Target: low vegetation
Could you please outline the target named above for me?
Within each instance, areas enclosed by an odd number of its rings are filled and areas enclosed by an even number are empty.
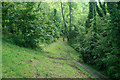
[[[3,65],[2,63],[3,71],[3,78],[87,78],[92,77],[92,78],[96,77],[96,76],[84,70],[85,69],[81,66],[79,66],[74,62],[73,64],[72,59],[73,58],[74,59],[78,61],[83,62],[81,58],[81,60],[79,60],[78,53],[67,44],[64,42],[58,41],[55,43],[53,43],[46,47],[43,48],[46,49],[42,52],[37,51],[25,48],[20,47],[3,41],[3,47],[2,51],[3,51],[2,59]],[[69,53],[72,57],[72,58],[69,56]],[[67,51],[66,49],[67,47]]]
[[[97,0],[90,0],[90,2],[50,2],[52,3],[44,2],[2,2],[2,28],[3,50],[2,54],[3,60],[3,77],[30,77],[87,77],[91,77],[89,73],[93,71],[88,72],[84,69],[88,69],[82,64],[87,64],[95,68],[99,72],[109,77],[109,78],[120,79],[120,69],[119,71],[120,63],[120,24],[120,2],[108,2]],[[75,64],[79,62],[79,66]]]

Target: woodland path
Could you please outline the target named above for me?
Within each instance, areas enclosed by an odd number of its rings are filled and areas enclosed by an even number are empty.
[[[108,78],[103,75],[97,72],[91,68],[86,65],[87,64],[81,63],[81,62],[76,60],[70,56],[69,50],[65,44],[66,48],[66,51],[68,51],[68,56],[70,57],[71,61],[77,65],[82,66],[88,73],[92,73],[90,74],[96,76],[96,78],[99,78],[103,80],[107,80],[105,79]]]
[[[93,69],[89,67],[85,64],[84,64],[82,60],[80,62],[78,54],[80,53],[78,53],[71,48],[67,43],[67,39],[64,43],[62,40],[62,39],[61,37],[58,41],[51,44],[50,44],[48,48],[51,47],[54,52],[55,51],[57,50],[55,49],[59,49],[58,54],[59,54],[60,51],[60,56],[59,57],[53,56],[55,57],[49,56],[48,57],[48,58],[53,59],[60,60],[64,60],[66,63],[67,64],[71,66],[73,68],[75,68],[79,73],[79,71],[83,72],[84,75],[87,75],[87,78],[91,79],[95,78],[93,79],[97,79],[106,80],[106,77],[103,75],[99,73]],[[66,52],[66,56],[63,54],[62,53],[63,50],[60,48],[63,47],[64,48],[64,52]],[[54,47],[52,47],[54,45],[55,46],[55,44],[59,44],[63,46],[61,46],[57,47],[59,46]],[[51,50],[46,50],[46,52],[50,53],[54,53],[50,51]],[[57,53],[55,53],[56,54],[57,56]],[[76,56],[71,56],[74,55]],[[77,56],[77,60],[76,58]]]
[[[75,78],[91,80],[106,80],[105,77],[93,69],[90,68],[90,67],[83,63],[82,56],[77,52],[70,46],[68,44],[65,40],[64,43],[61,38],[59,40],[55,42],[48,45],[49,44],[47,44],[42,47],[43,49],[43,51],[42,52],[38,50],[33,50],[20,47],[6,42],[3,42],[3,49],[2,59],[3,63],[2,66],[3,66],[2,70],[3,74],[2,72],[4,78],[61,78],[65,80],[67,79],[65,78],[70,78],[68,80],[71,78],[73,79]]]

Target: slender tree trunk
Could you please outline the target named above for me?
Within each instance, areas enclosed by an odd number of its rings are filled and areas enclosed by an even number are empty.
[[[67,38],[69,42],[71,30],[72,27],[71,22],[71,2],[69,2],[69,8],[70,20],[69,32],[68,38]]]
[[[104,2],[103,7],[103,11],[105,15],[107,14],[106,11],[106,7],[105,6],[106,2]]]
[[[93,2],[89,2],[89,11],[88,18],[85,25],[86,25],[86,28],[90,28],[91,26],[91,21],[92,23],[91,18],[92,20],[94,16],[93,13],[94,10],[92,9],[94,9]],[[86,32],[87,34],[87,29]]]
[[[4,28],[5,27],[4,22],[5,24],[5,20],[2,20],[2,27]],[[2,2],[2,6],[4,9],[4,2]],[[5,18],[5,14],[2,14],[2,18],[4,16]]]
[[[63,36],[63,41],[65,41],[65,38]]]
[[[41,1],[38,5],[38,9],[40,7],[41,3]]]
[[[97,12],[100,17],[103,17],[103,15],[101,11],[100,10],[100,9],[96,3],[96,8]]]
[[[58,10],[54,9],[54,20],[53,20],[56,27],[57,27],[56,19],[56,15],[57,11]]]
[[[70,17],[70,32],[71,30],[71,26],[72,28],[71,23],[71,1],[69,4],[69,9],[70,13],[69,11]]]
[[[63,20],[65,30],[64,28],[63,32],[65,38],[66,35],[66,27],[65,18],[63,12],[62,1],[61,3],[61,7]],[[64,37],[63,40],[64,42]]]
[[[93,27],[95,32],[97,32],[96,25],[96,4],[98,3],[94,2],[93,5],[93,16],[94,20]]]
[[[106,3],[104,2],[103,6],[100,0],[98,0],[99,2],[99,4],[103,11],[104,15],[106,15],[106,11],[105,6]]]
[[[62,2],[61,1],[61,6],[62,14],[64,25],[65,27],[66,23],[65,25],[65,20],[63,12]]]

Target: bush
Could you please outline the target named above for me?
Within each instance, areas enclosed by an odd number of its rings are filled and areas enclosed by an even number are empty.
[[[97,21],[96,25],[97,29],[97,31],[96,33],[93,29],[93,27],[87,28],[87,33],[84,32],[86,31],[79,32],[79,34],[77,34],[77,36],[71,39],[70,44],[73,48],[81,54],[82,54],[83,59],[85,63],[91,64],[96,66],[98,70],[102,71],[108,76],[111,78],[119,79],[120,77],[120,69],[119,71],[120,63],[119,65],[120,61],[119,57],[120,49],[118,45],[117,47],[117,43],[120,41],[118,39],[117,42],[113,42],[113,36],[109,35],[111,34],[109,26],[110,26],[109,23],[110,19],[109,21],[109,16],[106,16],[102,18],[98,17],[97,16]],[[73,34],[72,32],[71,34]]]

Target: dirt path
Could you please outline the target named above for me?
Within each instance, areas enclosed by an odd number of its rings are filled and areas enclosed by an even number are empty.
[[[94,70],[90,68],[86,65],[82,63],[77,61],[74,59],[72,59],[74,58],[70,56],[70,52],[64,43],[66,50],[66,51],[68,54],[68,55],[73,63],[79,66],[82,66],[85,70],[86,71],[92,75],[94,75],[96,79],[97,78],[98,78],[102,80],[108,80],[110,79],[106,79],[108,78],[103,75],[94,71]],[[75,67],[76,69],[80,69],[78,68],[77,67],[72,65],[72,67]]]
[[[85,64],[81,62],[77,61],[80,59],[78,57],[79,53],[78,53],[72,48],[67,44],[67,41],[63,42],[61,38],[59,41],[54,43],[50,44],[51,45],[46,48],[48,49],[45,49],[47,53],[51,54],[47,56],[47,58],[55,60],[53,63],[62,65],[63,67],[65,64],[68,65],[73,68],[76,72],[77,73],[81,76],[84,75],[86,75],[86,78],[90,78],[88,79],[92,80],[96,78],[98,80],[98,79],[101,80],[108,80],[105,76],[99,73]],[[82,62],[82,59],[81,60]],[[58,60],[60,61],[57,61]]]
[[[65,58],[60,58],[52,57],[48,56],[48,58],[54,59],[63,60],[68,60]]]

